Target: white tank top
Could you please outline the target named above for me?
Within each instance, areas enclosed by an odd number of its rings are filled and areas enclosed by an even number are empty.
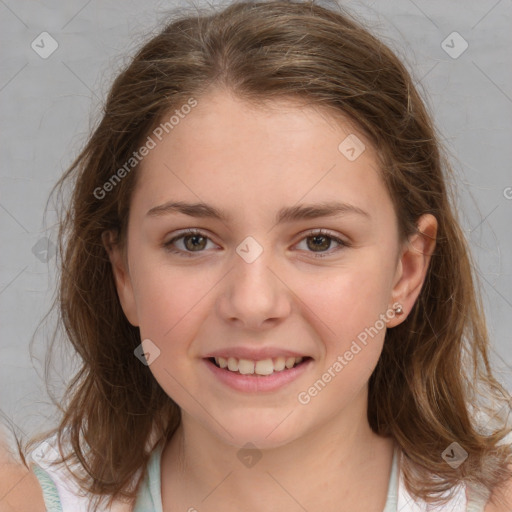
[[[47,512],[87,512],[87,507],[89,500],[80,489],[64,465],[50,467],[49,463],[58,457],[58,449],[55,436],[42,443],[31,454],[31,468],[39,480],[43,493]],[[454,492],[449,502],[441,507],[430,506],[424,502],[413,499],[407,491],[404,484],[402,472],[399,476],[399,452],[397,448],[394,452],[392,470],[388,487],[388,496],[383,512],[483,512],[487,501],[478,500],[473,498],[467,499],[465,486],[461,485]],[[164,444],[162,440],[156,447],[151,456],[146,474],[133,509],[129,504],[119,502],[107,509],[103,508],[100,512],[162,512],[160,460]]]

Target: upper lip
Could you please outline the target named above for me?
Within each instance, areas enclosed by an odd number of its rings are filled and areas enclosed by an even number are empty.
[[[302,353],[288,349],[272,347],[261,348],[259,349],[243,347],[229,347],[231,348],[219,349],[211,352],[204,356],[205,358],[220,357],[227,358],[232,357],[238,359],[243,359],[255,361],[280,357],[309,357]]]

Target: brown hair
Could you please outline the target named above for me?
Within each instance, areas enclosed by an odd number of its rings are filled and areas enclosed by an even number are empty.
[[[467,244],[453,209],[454,197],[449,181],[451,171],[429,116],[408,72],[393,52],[342,9],[325,7],[313,2],[276,1],[266,2],[235,2],[219,11],[181,15],[145,44],[113,83],[101,120],[83,150],[55,187],[73,179],[72,198],[59,227],[59,253],[62,259],[58,301],[66,333],[82,363],[66,390],[62,421],[51,433],[68,431],[72,450],[65,458],[86,471],[77,478],[84,489],[97,496],[135,498],[154,445],[148,443],[154,427],[155,441],[170,439],[180,421],[180,411],[133,352],[141,342],[139,330],[127,321],[118,299],[110,262],[102,242],[102,233],[109,229],[118,234],[117,242],[124,248],[130,199],[136,183],[137,165],[99,199],[96,191],[121,168],[166,115],[214,87],[222,87],[256,106],[271,100],[295,98],[330,113],[351,119],[367,136],[378,152],[382,174],[397,213],[402,240],[417,231],[416,220],[424,213],[432,213],[438,221],[438,240],[421,294],[406,321],[386,333],[383,352],[369,383],[368,420],[375,433],[392,436],[402,449],[406,486],[415,496],[433,501],[448,489],[463,481],[485,492],[512,476],[506,465],[511,455],[510,445],[498,444],[510,430],[502,422],[492,431],[483,431],[474,418],[477,411],[496,412],[483,402],[489,398],[510,412],[509,395],[492,374],[488,359],[489,341]],[[455,470],[440,455],[453,442],[459,443],[471,456]],[[49,435],[45,433],[30,441],[29,447]],[[129,486],[138,470],[142,470],[133,488]],[[85,450],[81,435],[90,448]]]

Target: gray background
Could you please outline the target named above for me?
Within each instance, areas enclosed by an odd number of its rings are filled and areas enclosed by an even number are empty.
[[[0,216],[2,255],[0,271],[1,334],[0,351],[0,412],[25,436],[52,426],[52,411],[43,383],[45,353],[55,320],[52,316],[45,326],[36,331],[53,298],[56,269],[52,248],[55,237],[55,214],[50,202],[46,221],[42,218],[50,188],[77,154],[99,112],[114,73],[149,34],[162,25],[165,12],[178,4],[160,1],[76,0],[65,2],[0,0],[0,32],[1,66],[0,84],[1,174]],[[511,0],[459,1],[398,0],[383,2],[343,2],[360,15],[370,29],[392,46],[413,73],[451,155],[458,179],[459,212],[471,246],[483,288],[483,297],[493,344],[492,356],[499,377],[512,391],[512,239],[510,226],[512,218],[512,61],[512,4]],[[71,354],[63,354],[52,372],[51,388],[58,398],[64,384],[76,368]],[[39,56],[30,45],[45,30],[58,42],[58,49],[46,59]],[[452,55],[461,50],[463,41],[451,35],[456,30],[470,46],[457,59],[445,52],[441,44],[450,45]],[[35,335],[31,359],[28,344]]]

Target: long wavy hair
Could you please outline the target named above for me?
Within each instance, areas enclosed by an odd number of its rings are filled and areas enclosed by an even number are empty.
[[[180,410],[133,352],[141,342],[139,329],[127,321],[120,304],[102,234],[109,230],[117,234],[117,242],[125,250],[127,223],[131,197],[137,182],[137,164],[110,188],[104,186],[144,143],[157,125],[192,98],[200,103],[202,95],[213,88],[224,88],[251,104],[293,98],[356,123],[376,148],[383,178],[395,208],[402,241],[417,231],[417,219],[430,212],[438,221],[437,243],[422,290],[407,320],[386,333],[382,354],[369,382],[368,422],[375,433],[393,437],[401,450],[406,487],[415,497],[441,504],[443,493],[464,481],[485,494],[512,476],[506,464],[511,460],[511,445],[502,442],[511,429],[503,422],[478,423],[478,417],[499,419],[498,410],[507,415],[511,408],[510,395],[493,375],[489,360],[489,341],[473,262],[454,207],[453,172],[427,109],[402,61],[384,44],[336,3],[321,6],[313,1],[237,1],[221,8],[196,8],[172,13],[161,31],[146,42],[115,79],[106,100],[101,117],[81,153],[54,186],[52,194],[69,182],[71,194],[61,213],[58,233],[59,293],[52,307],[59,306],[59,321],[81,362],[58,405],[63,415],[57,427],[29,439],[23,450],[17,438],[18,450],[26,466],[24,452],[55,433],[63,456],[59,463],[69,463],[80,486],[97,500],[135,499],[155,444],[170,439],[180,422]],[[470,455],[457,469],[450,466],[440,455],[455,441]]]

